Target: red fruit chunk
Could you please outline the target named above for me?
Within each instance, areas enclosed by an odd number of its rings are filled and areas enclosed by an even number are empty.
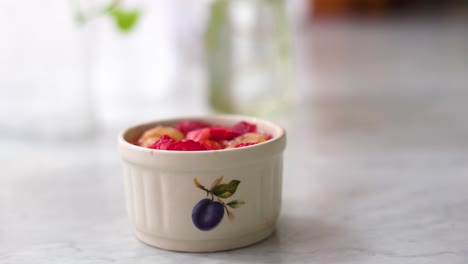
[[[222,149],[225,147],[218,142],[219,141],[207,140],[203,140],[199,142],[207,148],[207,149],[212,150],[217,150]]]
[[[257,132],[257,128],[255,124],[252,124],[245,121],[241,121],[237,123],[232,127],[233,130],[238,132],[242,134],[249,133],[253,133]]]
[[[209,127],[210,135],[210,139],[213,140],[219,141],[222,140],[230,140],[240,135],[241,135],[241,133],[225,127],[211,127],[210,129]]]
[[[205,146],[198,142],[191,140],[181,140],[170,145],[167,149],[168,150],[187,151],[197,151],[208,150]]]
[[[167,135],[163,135],[151,145],[147,147],[152,149],[167,150],[173,143],[177,142],[176,141]]]
[[[199,129],[188,132],[186,136],[186,139],[197,141],[209,140],[210,138],[210,129],[208,128],[201,128],[203,129]]]
[[[186,139],[189,139],[200,142],[204,140],[213,140],[217,141],[226,140],[230,140],[240,135],[240,133],[231,129],[224,127],[209,127],[191,131],[186,135]]]
[[[188,132],[199,129],[207,127],[209,127],[209,125],[205,123],[200,121],[190,120],[181,120],[183,121],[179,121],[176,125],[176,128],[180,131],[185,135],[187,135]]]
[[[234,148],[238,148],[254,145],[258,143],[255,142],[243,142],[245,143],[240,143],[234,146]]]

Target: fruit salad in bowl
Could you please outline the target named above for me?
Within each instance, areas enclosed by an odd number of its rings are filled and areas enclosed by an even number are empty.
[[[280,211],[282,172],[282,155],[286,145],[286,135],[284,129],[269,121],[246,116],[224,115],[211,115],[213,116],[190,117],[157,121],[130,127],[119,136],[119,150],[123,163],[126,204],[129,219],[139,239],[150,245],[169,250],[196,252],[205,252],[225,250],[246,246],[264,239],[273,232]]]
[[[158,125],[147,130],[138,138],[137,145],[153,149],[179,151],[198,151],[215,150],[244,147],[254,145],[268,140],[272,138],[270,134],[258,132],[256,125],[245,121],[240,121],[231,126],[225,126],[207,123],[199,120],[189,119],[184,119],[176,123],[175,127],[169,126]]]

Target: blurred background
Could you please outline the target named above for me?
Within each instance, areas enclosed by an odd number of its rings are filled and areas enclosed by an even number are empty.
[[[256,257],[275,252],[302,256],[308,252],[318,259],[335,247],[347,257],[354,254],[378,258],[380,253],[364,250],[342,251],[350,245],[399,255],[435,257],[442,263],[466,263],[466,214],[466,181],[468,158],[468,1],[408,0],[131,0],[0,0],[0,161],[2,172],[0,179],[0,255],[9,263],[25,263],[18,260],[54,257],[68,262],[71,256],[108,257],[151,256],[160,251],[149,251],[135,241],[125,216],[120,165],[116,144],[118,132],[130,125],[155,119],[212,113],[239,113],[267,118],[285,126],[288,132],[283,185],[283,209],[278,232],[269,242],[246,250]],[[457,249],[463,261],[457,262],[451,253]],[[319,229],[310,230],[310,222],[319,223]],[[236,254],[226,254],[237,263]]]
[[[74,0],[66,1],[50,0],[35,2],[21,1],[1,1],[0,24],[3,30],[0,53],[0,133],[12,137],[59,139],[88,137],[102,130],[118,130],[130,124],[167,117],[218,112],[246,114],[287,121],[299,105],[299,112],[312,115],[317,103],[327,103],[322,98],[335,98],[339,95],[368,96],[385,96],[386,100],[405,100],[415,93],[424,96],[428,93],[443,96],[465,92],[467,86],[467,1],[353,0],[238,0],[166,1]],[[323,123],[339,117],[324,117]],[[326,111],[339,112],[347,110],[334,108]]]

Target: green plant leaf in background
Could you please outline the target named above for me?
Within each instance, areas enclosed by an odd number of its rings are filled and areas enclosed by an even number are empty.
[[[74,15],[74,18],[77,23],[81,25],[85,23],[87,18],[86,17],[84,13],[80,11],[76,11]]]
[[[114,21],[116,25],[120,30],[124,32],[128,32],[133,29],[139,19],[141,15],[141,11],[137,9],[129,10],[125,10],[120,7],[116,6],[116,7],[109,9],[108,12],[114,20]]]
[[[97,6],[91,7],[87,9],[82,9],[77,5],[75,5],[74,16],[75,21],[79,24],[82,25],[86,24],[87,22],[103,16],[109,16],[113,21],[118,29],[122,32],[128,32],[135,28],[136,25],[140,19],[142,11],[139,9],[134,8],[132,9],[128,9],[122,6],[122,2],[119,0],[113,0],[108,4],[104,6]]]
[[[241,181],[235,180],[233,180],[227,184],[220,184],[215,187],[212,191],[212,193],[218,197],[222,198],[226,198],[230,197],[235,193],[240,182]]]
[[[245,204],[245,202],[240,200],[234,200],[226,204],[228,206],[232,208],[237,208]]]

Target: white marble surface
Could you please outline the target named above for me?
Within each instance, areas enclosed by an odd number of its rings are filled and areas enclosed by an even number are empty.
[[[136,240],[126,218],[119,158],[116,152],[116,129],[104,129],[92,137],[76,140],[49,141],[40,139],[1,137],[0,159],[2,171],[0,178],[0,263],[259,263],[441,263],[468,264],[468,126],[466,121],[468,112],[468,39],[465,22],[445,20],[441,22],[371,23],[327,23],[315,25],[307,41],[304,66],[309,74],[297,107],[287,118],[289,145],[285,154],[283,206],[276,233],[265,241],[247,248],[211,254],[191,254],[170,252],[150,247]]]

